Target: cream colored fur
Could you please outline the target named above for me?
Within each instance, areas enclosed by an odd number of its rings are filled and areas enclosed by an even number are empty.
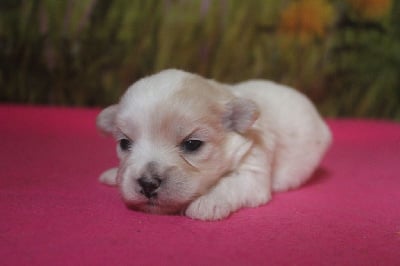
[[[132,208],[150,213],[181,213],[196,219],[213,220],[225,218],[232,212],[244,207],[254,207],[269,202],[272,192],[283,191],[295,188],[303,184],[313,173],[331,142],[331,133],[313,105],[305,96],[290,88],[269,81],[253,80],[234,85],[226,85],[182,71],[171,69],[139,80],[129,88],[118,103],[103,110],[97,118],[97,125],[104,132],[113,135],[117,140],[128,139],[131,143],[129,150],[122,150],[121,146],[117,144],[117,152],[120,159],[120,166],[106,171],[100,177],[100,181],[106,184],[118,186],[125,203]],[[202,142],[202,146],[194,152],[185,151],[183,143],[187,140],[198,140]],[[145,194],[139,179],[157,183],[159,187],[151,190],[151,196]]]

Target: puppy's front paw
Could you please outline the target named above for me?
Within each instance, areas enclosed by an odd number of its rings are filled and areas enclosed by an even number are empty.
[[[100,182],[106,185],[112,186],[116,186],[117,184],[117,176],[118,168],[112,168],[107,170],[100,175],[99,180]]]
[[[194,219],[205,220],[217,220],[225,218],[230,214],[232,210],[230,205],[221,201],[217,201],[211,197],[203,196],[197,199],[191,203],[185,211],[185,215]]]

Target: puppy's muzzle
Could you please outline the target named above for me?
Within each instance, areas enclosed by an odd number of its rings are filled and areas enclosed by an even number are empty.
[[[157,176],[155,176],[149,177],[144,176],[140,178],[137,181],[141,188],[140,193],[150,199],[151,198],[155,198],[157,195],[157,191],[161,184],[161,179]]]

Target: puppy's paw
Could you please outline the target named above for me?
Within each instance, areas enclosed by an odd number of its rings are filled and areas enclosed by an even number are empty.
[[[222,201],[218,201],[210,197],[202,196],[197,199],[191,203],[185,211],[185,215],[194,219],[205,220],[219,220],[225,218],[230,214],[232,210],[230,205]]]
[[[300,179],[299,181],[297,180],[292,181],[290,180],[277,180],[273,182],[272,188],[274,192],[284,192],[289,190],[294,189],[300,186],[301,184]]]
[[[117,176],[118,168],[112,168],[107,170],[100,175],[99,180],[100,182],[106,185],[112,186],[116,186],[117,184]]]

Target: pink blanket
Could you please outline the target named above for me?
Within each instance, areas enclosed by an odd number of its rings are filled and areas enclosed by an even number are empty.
[[[113,140],[102,137],[95,129],[94,121],[99,110],[14,106],[0,105],[0,265],[7,265],[361,265],[400,265],[400,125],[392,122],[352,120],[329,120],[335,139],[334,144],[311,181],[298,190],[275,195],[270,203],[262,207],[242,210],[219,222],[207,222],[195,221],[185,217],[151,215],[128,210],[120,200],[117,190],[99,184],[96,179],[102,171],[117,164]]]

